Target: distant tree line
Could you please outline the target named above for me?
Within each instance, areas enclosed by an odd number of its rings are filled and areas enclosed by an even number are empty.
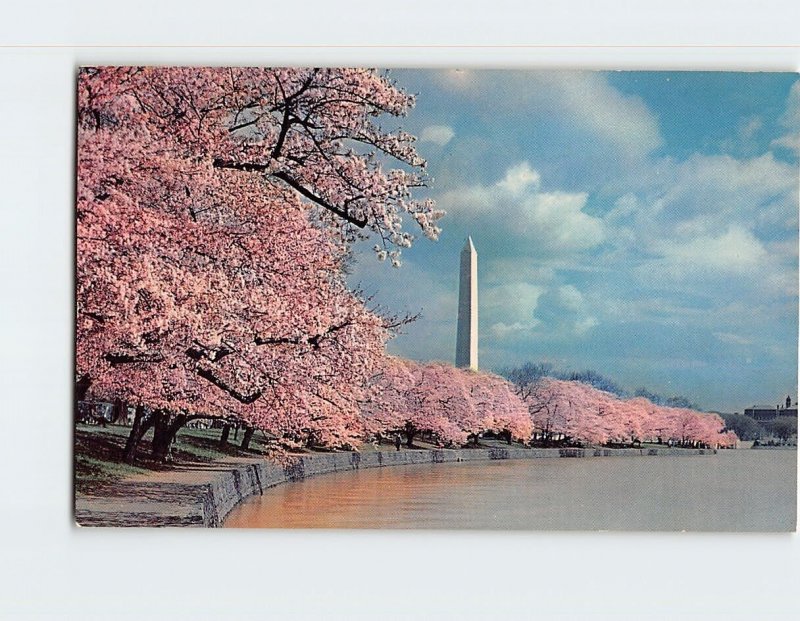
[[[780,417],[767,421],[758,421],[746,415],[736,413],[734,414],[719,414],[725,421],[727,428],[735,432],[741,440],[753,441],[771,437],[777,438],[784,442],[788,441],[793,435],[797,435],[798,429],[798,421],[796,417]]]
[[[562,370],[547,362],[527,362],[518,367],[504,369],[501,374],[517,385],[529,384],[546,377],[560,380],[581,382],[599,390],[613,394],[621,398],[642,397],[659,406],[691,409],[701,411],[703,410],[684,395],[665,396],[641,387],[631,392],[621,387],[618,383],[594,370],[589,369],[578,371]]]

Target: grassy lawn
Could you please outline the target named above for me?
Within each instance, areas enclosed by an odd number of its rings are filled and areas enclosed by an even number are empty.
[[[229,438],[229,444],[223,448],[218,447],[222,429],[181,429],[178,433],[172,451],[172,462],[167,464],[156,463],[149,459],[150,443],[153,431],[149,430],[139,444],[136,465],[122,463],[122,455],[131,427],[112,425],[103,426],[79,424],[75,428],[75,483],[77,491],[87,493],[109,485],[122,478],[155,470],[169,469],[179,464],[203,463],[229,456],[257,456],[265,453],[265,437],[257,430],[247,451],[239,448],[244,432],[240,429],[236,440],[232,430]]]
[[[100,492],[104,487],[113,487],[116,481],[129,476],[160,470],[168,470],[176,466],[211,462],[228,456],[253,457],[266,454],[266,439],[262,432],[256,431],[247,450],[242,450],[239,446],[245,433],[240,429],[236,438],[231,430],[228,446],[222,448],[218,445],[222,429],[196,429],[184,428],[179,431],[172,449],[170,463],[164,464],[155,462],[149,458],[153,430],[149,430],[139,443],[136,465],[125,464],[121,458],[131,427],[110,424],[105,427],[78,423],[75,428],[75,490],[84,493]],[[489,448],[494,447],[511,448],[502,440],[483,438],[477,446],[470,444],[470,448]],[[393,442],[389,440],[379,446],[367,443],[360,447],[360,451],[367,452],[376,450],[391,451],[395,449]],[[431,450],[439,447],[421,439],[415,439],[413,448],[417,450]],[[401,449],[408,450],[404,442]],[[513,447],[523,446],[514,442]],[[300,452],[316,452],[308,449]]]

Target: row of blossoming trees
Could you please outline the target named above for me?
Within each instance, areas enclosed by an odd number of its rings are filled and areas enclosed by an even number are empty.
[[[153,427],[152,456],[163,460],[178,429],[194,418],[220,417],[272,432],[284,447],[304,445],[355,446],[370,433],[406,432],[409,445],[417,433],[429,433],[443,443],[459,443],[488,429],[524,438],[531,434],[526,411],[505,380],[484,374],[472,374],[443,365],[418,365],[385,356],[385,342],[404,319],[382,316],[346,286],[342,269],[352,242],[368,233],[377,238],[376,255],[399,266],[400,249],[410,246],[414,237],[402,228],[402,215],[409,216],[425,236],[436,239],[441,215],[431,202],[412,199],[412,189],[425,184],[424,162],[415,152],[412,135],[382,130],[377,119],[403,116],[414,100],[375,71],[351,69],[155,68],[83,68],[78,79],[77,292],[76,398],[117,400],[137,408],[124,459],[133,460],[139,440]]]
[[[163,460],[177,431],[192,418],[220,417],[271,432],[284,448],[303,445],[354,446],[370,434],[403,431],[409,444],[422,432],[445,444],[461,444],[487,430],[528,440],[541,414],[499,377],[438,364],[417,364],[386,356],[385,343],[404,320],[379,314],[345,284],[343,269],[353,241],[369,234],[375,237],[377,258],[400,265],[400,251],[415,239],[403,226],[404,215],[427,237],[437,239],[439,212],[430,201],[416,201],[410,193],[425,183],[425,162],[416,154],[410,134],[382,129],[378,120],[404,116],[414,100],[375,71],[351,69],[83,68],[78,79],[77,287],[76,398],[118,400],[137,409],[123,458],[132,460],[141,437],[153,427],[152,454]],[[568,399],[551,407],[554,419],[573,420],[584,404]]]
[[[517,385],[517,391],[527,402],[536,437],[545,442],[558,438],[589,444],[628,443],[647,441],[673,442],[681,445],[728,446],[735,446],[737,438],[733,431],[725,431],[725,422],[716,414],[702,413],[691,409],[661,406],[641,397],[625,399],[578,381],[567,381],[544,377],[529,383]]]

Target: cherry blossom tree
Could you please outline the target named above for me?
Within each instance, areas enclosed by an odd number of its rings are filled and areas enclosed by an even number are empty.
[[[556,384],[545,378],[539,378],[534,381],[516,385],[517,393],[527,405],[535,436],[546,442],[551,441],[556,433],[562,433],[566,428],[569,418],[570,405],[560,385]]]
[[[79,80],[77,303],[77,370],[83,394],[121,399],[138,406],[131,445],[146,429],[144,405],[155,411],[148,421],[155,426],[154,454],[161,458],[176,430],[193,416],[232,416],[269,429],[290,441],[346,445],[361,433],[357,414],[363,388],[381,356],[388,326],[345,286],[340,269],[347,243],[358,228],[376,231],[383,252],[409,246],[412,236],[401,229],[400,213],[409,213],[427,236],[436,238],[439,215],[431,203],[411,200],[410,191],[424,182],[423,162],[414,154],[411,136],[381,131],[374,119],[382,113],[401,115],[413,102],[385,78],[369,71],[306,70],[103,68],[82,70]],[[405,168],[384,172],[382,155],[397,159]],[[373,144],[368,154],[352,145]]]
[[[427,434],[442,444],[464,445],[470,437],[475,441],[483,431],[507,432],[511,436],[527,440],[530,436],[531,425],[525,405],[513,392],[513,388],[506,380],[494,375],[456,368],[444,363],[419,363],[394,357],[387,357],[383,370],[374,377],[368,399],[361,405],[365,428],[372,434],[402,432],[410,448],[418,434]]]
[[[515,437],[525,443],[530,439],[533,427],[524,401],[514,392],[513,385],[503,378],[489,373],[464,370],[470,390],[470,396],[473,402],[482,430],[490,430],[505,436],[509,445]]]
[[[402,131],[387,131],[380,124],[383,119],[404,116],[415,101],[387,78],[370,69],[146,68],[100,69],[92,93],[96,100],[121,87],[134,98],[139,110],[148,116],[158,131],[175,136],[187,156],[204,166],[259,175],[291,189],[316,206],[328,222],[341,225],[347,238],[359,231],[372,231],[380,238],[376,248],[380,258],[388,256],[397,264],[400,249],[411,246],[413,234],[403,229],[402,216],[407,213],[425,235],[435,240],[440,232],[436,222],[444,214],[429,200],[414,200],[412,190],[425,184],[425,163],[414,148],[415,137]],[[394,161],[397,168],[385,168]]]
[[[407,447],[412,447],[414,439],[421,433],[427,433],[444,443],[462,444],[466,441],[468,433],[475,427],[475,412],[463,382],[456,369],[449,365],[437,363],[421,364],[397,358],[389,358],[379,388],[382,395],[378,408],[385,410],[374,418],[388,430],[396,430],[405,433]]]
[[[361,404],[360,411],[364,430],[367,437],[376,436],[380,438],[385,433],[398,432],[410,415],[409,402],[407,395],[413,384],[412,363],[401,358],[387,355],[380,366],[369,380]]]

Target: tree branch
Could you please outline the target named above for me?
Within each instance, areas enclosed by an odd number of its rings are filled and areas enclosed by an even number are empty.
[[[293,188],[305,197],[359,228],[364,228],[368,221],[364,218],[357,218],[348,213],[348,211],[335,206],[320,197],[317,196],[303,186],[293,178],[283,171],[278,171],[272,175],[283,181]]]
[[[266,337],[256,336],[253,342],[257,345],[269,345],[288,344],[295,345],[308,344],[319,350],[321,342],[335,333],[352,325],[352,320],[347,320],[340,324],[334,325],[330,327],[324,332],[307,337]]]
[[[144,363],[156,363],[164,361],[163,355],[157,351],[153,353],[132,354],[116,353],[108,353],[103,357],[113,366],[118,366],[123,364]]]
[[[197,371],[199,376],[207,380],[228,394],[236,400],[245,405],[253,403],[262,396],[264,390],[259,390],[253,393],[247,394],[243,394],[230,386],[223,380],[214,375],[209,369],[201,368]]]
[[[303,196],[359,228],[364,228],[367,223],[366,218],[357,218],[351,215],[348,210],[336,206],[309,190],[287,173],[283,171],[277,171],[270,175],[283,181]],[[219,158],[215,158],[212,164],[214,168],[229,169],[246,172],[266,172],[270,167],[266,164],[261,164],[250,162],[238,162],[231,160],[226,160]]]

